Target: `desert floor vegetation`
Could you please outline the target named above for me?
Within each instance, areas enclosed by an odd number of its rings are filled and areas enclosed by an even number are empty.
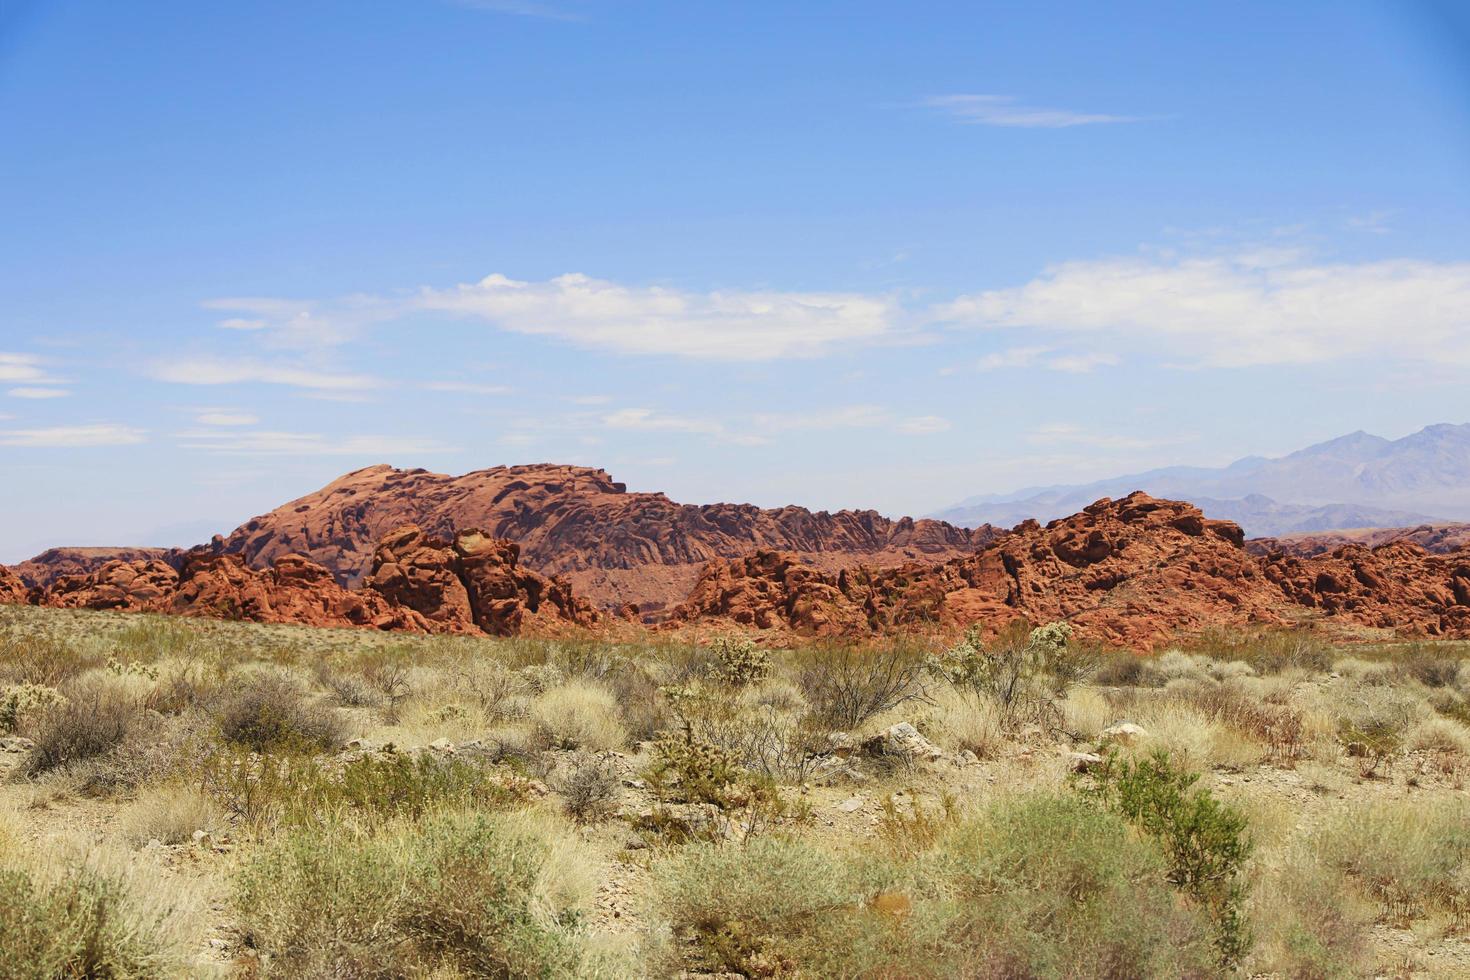
[[[736,634],[694,641],[660,633],[645,640],[435,638],[0,606],[0,977],[1293,977],[1470,976],[1470,644],[1332,644],[1308,634],[1213,635],[1150,655],[1087,648],[1062,623],[955,639],[773,649]]]

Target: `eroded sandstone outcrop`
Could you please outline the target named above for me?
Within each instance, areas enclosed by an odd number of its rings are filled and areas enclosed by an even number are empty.
[[[132,562],[150,560],[162,562],[178,568],[186,551],[174,548],[120,547],[56,547],[47,550],[14,566],[12,570],[30,587],[44,589],[65,577],[86,575],[113,561]]]
[[[404,525],[384,537],[376,550],[365,587],[422,616],[433,632],[482,633],[509,637],[526,631],[547,632],[562,628],[595,626],[602,618],[589,602],[575,595],[568,583],[519,567],[519,548],[514,542],[493,538],[478,529],[461,529],[452,540],[435,539],[415,525]]]
[[[399,608],[373,592],[347,590],[338,585],[327,570],[300,556],[283,556],[268,570],[251,569],[237,556],[220,556],[198,551],[186,555],[181,570],[156,560],[111,561],[89,574],[66,576],[36,597],[42,605],[64,608],[162,613],[267,623],[290,623],[313,626],[358,626],[389,630],[428,631],[421,617],[409,610]]]
[[[28,589],[25,583],[17,573],[8,567],[0,565],[0,604],[23,604],[28,602]]]
[[[1417,544],[1398,541],[1375,548],[1352,544],[1320,557],[1308,558],[1279,554],[1267,556],[1264,573],[1293,601],[1339,620],[1395,631],[1400,634],[1433,637],[1470,637],[1470,549],[1443,555],[1432,554]]]
[[[974,625],[996,632],[1020,617],[1035,623],[1066,618],[1085,639],[1143,650],[1210,629],[1324,623],[1333,627],[1362,626],[1409,636],[1470,637],[1470,548],[1438,556],[1414,544],[1399,541],[1373,548],[1352,545],[1320,557],[1251,553],[1234,523],[1208,519],[1193,505],[1135,493],[1119,500],[1102,499],[1075,515],[1043,526],[1029,520],[973,556],[930,566],[910,565],[894,569],[851,568],[836,576],[801,566],[794,557],[763,554],[708,565],[689,599],[671,617],[679,624],[728,622],[759,629],[780,629],[799,636],[862,636],[884,631],[937,629],[951,632]]]
[[[1241,529],[1231,522],[1207,520],[1194,506],[1135,493],[1118,501],[1103,499],[1076,515],[1044,526],[1029,520],[973,556],[930,566],[912,564],[890,569],[851,568],[838,575],[821,575],[780,558],[754,556],[743,562],[712,563],[689,599],[674,612],[674,619],[687,623],[723,617],[753,625],[778,625],[801,635],[853,635],[899,629],[958,629],[977,624],[998,631],[1020,617],[1036,622],[1067,618],[1088,639],[1145,648],[1174,636],[1213,627],[1282,622],[1283,595],[1263,574],[1258,561],[1243,549]]]
[[[688,597],[670,615],[672,625],[721,619],[746,628],[762,629],[785,628],[801,636],[818,637],[854,636],[870,632],[877,626],[868,600],[872,591],[859,583],[867,575],[861,570],[846,570],[832,575],[804,564],[798,555],[773,551],[758,551],[738,559],[715,559],[706,566]]]
[[[355,585],[371,573],[376,542],[403,525],[415,525],[434,538],[450,541],[460,529],[479,528],[489,537],[518,543],[520,565],[543,574],[560,576],[600,608],[616,608],[632,601],[651,614],[684,600],[707,561],[740,556],[758,548],[798,553],[805,563],[832,572],[853,564],[885,566],[915,561],[935,562],[970,553],[999,533],[994,528],[964,529],[934,520],[888,519],[873,511],[814,512],[800,507],[766,509],[740,504],[685,505],[658,493],[633,493],[600,469],[559,465],[495,467],[456,476],[375,466],[349,473],[325,487],[248,522],[215,544],[216,551],[241,554],[253,566],[264,567],[282,554],[302,553],[333,571],[341,584]]]

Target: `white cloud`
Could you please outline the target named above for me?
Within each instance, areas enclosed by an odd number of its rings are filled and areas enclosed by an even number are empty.
[[[248,455],[324,455],[389,457],[402,454],[439,453],[460,452],[458,448],[433,439],[376,435],[359,435],[336,437],[315,433],[267,431],[248,431],[188,430],[174,435],[181,447],[223,454]]]
[[[738,290],[693,291],[653,286],[629,286],[573,273],[538,282],[514,280],[496,273],[477,282],[444,289],[427,287],[407,296],[356,295],[329,302],[259,298],[217,299],[205,306],[247,315],[222,321],[221,326],[258,332],[267,346],[286,349],[319,349],[343,345],[359,337],[367,327],[426,312],[481,319],[510,332],[553,338],[584,348],[631,354],[665,355],[726,361],[759,361],[795,357],[816,357],[850,345],[876,342],[893,332],[897,306],[890,298],[857,293]]]
[[[493,385],[454,381],[433,381],[422,385],[427,390],[449,393],[462,393],[486,395],[501,395],[511,393],[513,389],[503,385]]]
[[[889,424],[891,417],[888,411],[876,405],[853,405],[809,412],[756,414],[752,419],[755,427],[769,431],[781,432],[798,431],[823,431],[847,428],[876,428]]]
[[[78,448],[137,444],[145,441],[145,430],[114,424],[98,423],[86,425],[17,430],[0,430],[0,445],[16,447],[39,448]]]
[[[1027,105],[1019,102],[1012,96],[989,94],[947,94],[927,97],[919,101],[919,106],[940,110],[963,124],[1028,128],[1063,128],[1084,125],[1124,123],[1140,121],[1140,117],[1084,112]]]
[[[329,306],[313,300],[299,300],[262,297],[226,297],[207,301],[202,305],[207,309],[239,314],[220,320],[217,324],[221,329],[261,333],[270,347],[307,350],[340,345],[356,339],[364,325],[394,315],[391,306],[376,296],[349,296]]]
[[[1045,366],[1052,370],[1073,374],[1089,373],[1097,367],[1115,365],[1119,363],[1118,355],[1102,352],[1064,355],[1053,358],[1045,362]]]
[[[569,273],[544,282],[524,282],[497,275],[449,290],[423,290],[416,303],[420,308],[482,318],[512,332],[556,338],[578,346],[634,354],[658,354],[718,360],[750,361],[817,356],[850,344],[876,341],[889,333],[895,305],[886,298],[847,293],[752,291],[691,292],[659,287],[632,287]]]
[[[1020,328],[1133,341],[1152,351],[1161,350],[1188,364],[1224,367],[1319,363],[1351,357],[1375,357],[1398,361],[1470,363],[1470,263],[1439,263],[1407,259],[1355,264],[1307,264],[1301,257],[1278,253],[1266,260],[1259,251],[1233,256],[1197,258],[1129,258],[1063,263],[1025,285],[964,296],[935,310],[936,317],[955,323],[994,328]],[[1091,360],[1065,365],[1077,368],[1108,362],[1090,354]]]
[[[200,425],[227,427],[249,426],[257,424],[260,420],[256,415],[240,412],[218,411],[208,411],[196,416],[195,421]]]
[[[245,358],[229,359],[199,357],[160,362],[154,365],[152,375],[159,380],[189,385],[215,385],[249,383],[274,384],[327,391],[351,391],[378,387],[382,382],[369,376],[318,370]]]
[[[45,369],[43,360],[35,355],[7,352],[0,352],[0,382],[21,383],[20,387],[9,389],[8,394],[13,397],[37,399],[63,397],[69,392],[53,386],[68,384],[67,380],[52,375]]]
[[[67,390],[59,388],[39,387],[18,387],[7,390],[7,394],[11,397],[26,399],[49,399],[65,397],[71,393]]]
[[[725,428],[717,421],[661,413],[645,408],[625,408],[602,416],[601,423],[607,428],[638,431],[654,431],[720,434]]]
[[[533,0],[456,0],[458,5],[475,9],[520,16],[571,22],[585,20],[582,15],[565,11]]]
[[[1047,346],[1013,347],[986,355],[977,362],[977,370],[984,371],[1035,367],[1070,373],[1086,373],[1098,366],[1118,364],[1118,355],[1103,352],[1054,354],[1055,348]]]
[[[23,354],[0,352],[0,381],[17,382],[44,382],[48,380],[40,365],[40,360],[37,356]]]
[[[1198,437],[1194,435],[1168,435],[1130,436],[1116,432],[1098,432],[1075,423],[1060,422],[1039,425],[1026,436],[1029,442],[1039,445],[1083,445],[1098,449],[1115,450],[1145,450],[1185,444],[1196,441]]]
[[[950,430],[953,424],[942,417],[929,415],[909,418],[898,423],[895,427],[898,432],[909,434],[933,434]]]

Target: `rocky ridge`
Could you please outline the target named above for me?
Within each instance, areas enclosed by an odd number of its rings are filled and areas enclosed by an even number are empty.
[[[30,587],[46,588],[63,577],[86,575],[113,561],[131,562],[149,560],[159,561],[178,568],[186,551],[174,548],[125,547],[58,547],[49,549],[27,560],[12,566],[13,571]]]
[[[1415,544],[1432,553],[1446,554],[1470,547],[1470,523],[1422,524],[1411,527],[1372,527],[1288,535],[1279,537],[1255,538],[1247,541],[1247,548],[1257,555],[1268,555],[1275,552],[1302,557],[1314,557],[1330,553],[1350,544],[1373,548],[1396,542]]]
[[[873,511],[815,512],[796,506],[765,510],[748,504],[681,505],[660,493],[633,493],[601,469],[556,465],[497,467],[454,476],[380,465],[348,473],[327,486],[255,518],[213,544],[217,552],[241,554],[251,566],[266,567],[281,554],[300,553],[330,569],[343,585],[354,586],[371,573],[376,543],[395,529],[412,523],[432,537],[449,541],[459,529],[477,528],[490,537],[517,542],[522,565],[541,574],[562,576],[581,596],[606,609],[633,603],[654,614],[686,597],[706,562],[765,548],[797,554],[805,564],[833,572],[852,564],[884,566],[916,561],[935,562],[971,553],[1000,533],[995,528],[962,529],[939,521],[886,518]]]
[[[467,529],[448,542],[431,539],[412,526],[399,529],[378,546],[369,586],[353,590],[342,587],[328,569],[302,555],[279,555],[267,569],[252,568],[241,557],[198,548],[183,555],[178,567],[158,559],[112,560],[89,572],[59,577],[49,588],[28,589],[17,574],[0,566],[0,603],[33,604],[59,608],[144,612],[324,627],[361,627],[395,631],[507,635],[594,626],[603,618],[588,602],[574,595],[567,584],[518,567],[518,546]]]
[[[835,576],[803,570],[780,553],[763,553],[741,560],[710,563],[686,602],[673,610],[671,621],[686,626],[728,623],[813,637],[869,635],[899,629],[937,629],[948,633],[976,623],[993,632],[1022,617],[1033,622],[1066,619],[1087,639],[1141,650],[1214,628],[1290,625],[1323,619],[1423,636],[1470,636],[1470,551],[1437,557],[1414,545],[1401,542],[1375,549],[1349,546],[1323,558],[1251,554],[1237,524],[1205,518],[1195,506],[1134,493],[1119,500],[1102,499],[1072,517],[1042,525],[1029,520],[975,555],[935,565],[880,569],[850,568]]]

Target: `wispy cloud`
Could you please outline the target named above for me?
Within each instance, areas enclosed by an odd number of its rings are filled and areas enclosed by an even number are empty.
[[[458,6],[512,15],[570,22],[584,21],[586,16],[530,0],[453,0]]]
[[[502,395],[511,393],[513,389],[507,386],[456,381],[430,381],[421,386],[426,390],[448,393],[459,393],[485,395]]]
[[[0,352],[0,381],[17,382],[43,382],[50,380],[42,368],[40,358],[34,355]]]
[[[0,445],[14,447],[37,448],[81,448],[138,444],[145,441],[145,430],[117,424],[98,423],[85,425],[27,429],[0,430]]]
[[[1063,128],[1087,125],[1127,123],[1142,121],[1143,117],[1086,112],[1029,105],[1018,101],[1014,96],[991,94],[948,94],[929,96],[919,101],[918,106],[941,111],[962,124],[1026,128]]]
[[[197,424],[209,426],[226,427],[240,427],[258,424],[259,418],[252,414],[242,412],[220,411],[208,411],[196,415],[195,420]]]
[[[894,332],[899,307],[890,297],[857,293],[744,290],[690,291],[657,286],[631,286],[573,273],[542,281],[521,281],[497,274],[449,288],[424,288],[408,296],[360,295],[325,302],[253,298],[209,301],[212,308],[250,311],[248,331],[259,335],[268,347],[319,350],[340,346],[360,337],[368,327],[427,312],[480,321],[509,332],[550,338],[581,348],[625,354],[661,355],[721,361],[764,361],[796,357],[816,357],[856,345],[881,341]],[[426,328],[420,315],[412,324],[415,331]]]
[[[1075,353],[1057,353],[1053,346],[1021,346],[990,353],[977,362],[976,369],[985,372],[1007,369],[1028,368],[1037,368],[1070,373],[1087,373],[1099,366],[1114,365],[1120,361],[1117,355],[1105,352]]]
[[[151,373],[158,380],[182,384],[207,386],[249,383],[272,384],[331,392],[356,391],[378,387],[382,382],[370,376],[303,367],[287,363],[265,361],[246,358],[232,359],[205,357],[190,357],[161,361],[153,365]]]
[[[460,452],[457,447],[435,439],[378,435],[329,436],[324,434],[274,431],[223,431],[212,428],[177,432],[174,437],[182,448],[234,455],[323,455],[377,457],[386,458],[409,454]]]
[[[845,429],[882,429],[910,435],[930,434],[950,429],[950,422],[937,416],[898,417],[888,410],[875,405],[854,405],[808,412],[761,413],[737,416],[724,420],[659,412],[645,408],[627,408],[603,415],[599,418],[602,427],[632,431],[701,434],[734,444],[752,446],[769,444],[779,435],[797,432],[827,432]]]
[[[938,416],[929,415],[911,418],[900,421],[895,427],[896,431],[907,434],[922,435],[934,434],[950,430],[953,424],[948,420]]]
[[[1111,431],[1105,432],[1093,430],[1076,423],[1060,422],[1039,425],[1026,436],[1029,442],[1039,445],[1083,445],[1093,448],[1110,450],[1133,451],[1181,445],[1196,441],[1197,435],[1163,435],[1133,436]]]
[[[1264,262],[1260,250],[1232,255],[1199,257],[1136,257],[1062,263],[1025,285],[972,294],[936,308],[933,315],[951,323],[1107,338],[1111,347],[1129,341],[1157,356],[1162,353],[1185,365],[1225,367],[1322,363],[1356,357],[1375,357],[1390,361],[1470,364],[1470,263],[1440,263],[1407,259],[1351,264],[1312,264],[1299,253],[1277,253]]]
[[[54,399],[68,396],[70,393],[67,389],[48,387],[18,387],[8,389],[7,396],[25,399]]]
[[[853,293],[797,293],[770,291],[728,291],[692,292],[660,287],[634,287],[569,273],[543,282],[516,281],[499,274],[449,290],[423,290],[417,302],[421,308],[484,319],[512,332],[556,338],[580,347],[635,354],[657,354],[716,360],[757,361],[821,355],[850,344],[876,341],[890,332],[896,305],[887,298]]]

